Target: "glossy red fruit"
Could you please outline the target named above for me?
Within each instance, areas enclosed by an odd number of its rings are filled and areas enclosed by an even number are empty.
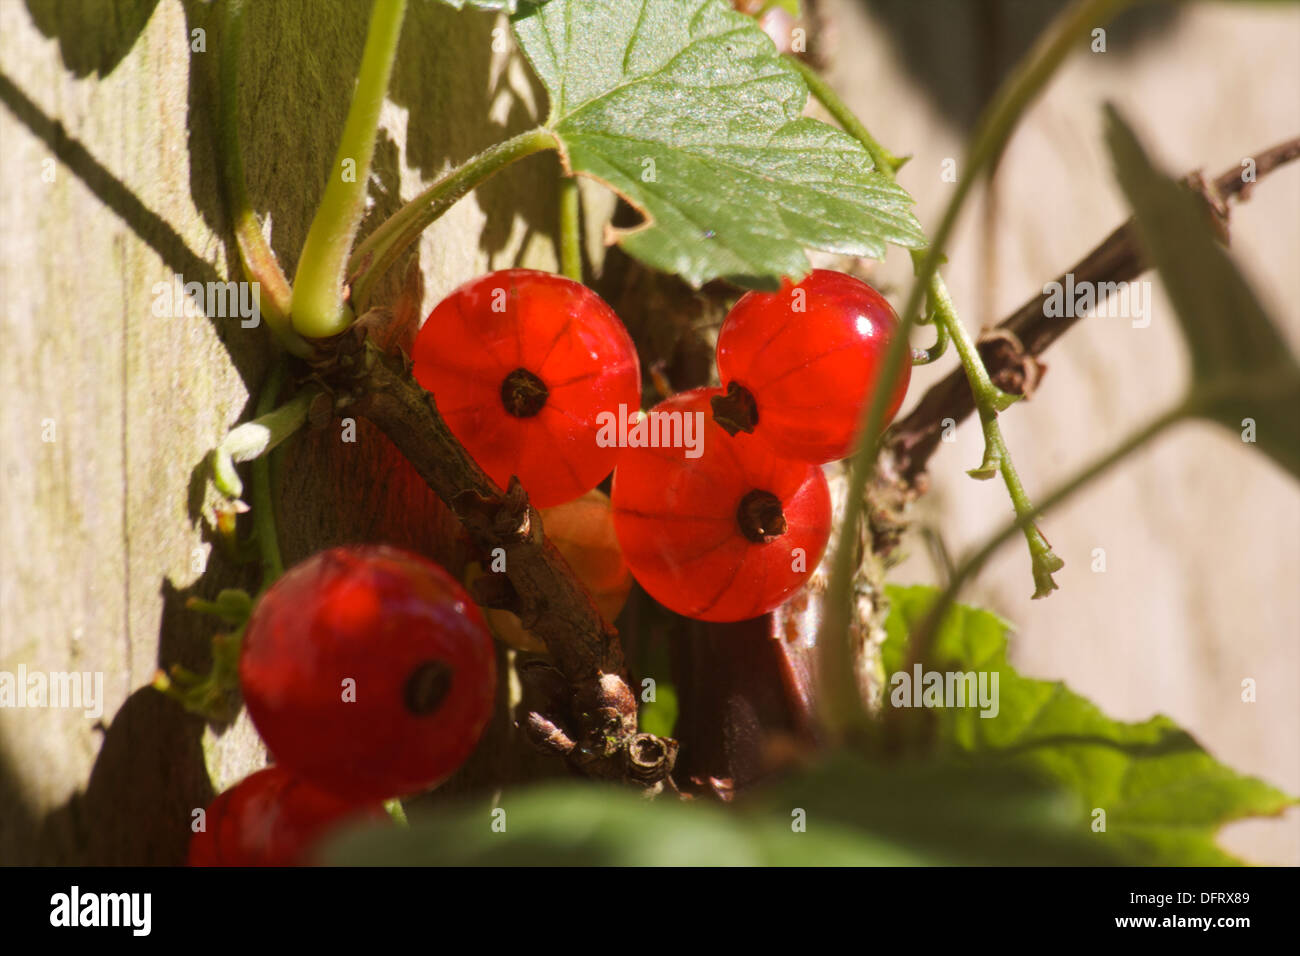
[[[205,810],[205,830],[192,834],[187,862],[191,866],[294,866],[310,864],[313,847],[337,828],[354,821],[385,818],[381,804],[359,804],[315,788],[277,765],[256,772],[220,795]]]
[[[286,572],[257,603],[244,634],[239,669],[242,692],[251,718],[278,763],[318,787],[353,800],[383,799],[428,789],[455,771],[472,752],[493,711],[496,682],[494,647],[482,615],[461,586],[437,565],[417,555],[384,546],[339,547],[314,555]]]
[[[454,435],[497,484],[504,488],[513,474],[519,478],[534,507],[550,507],[576,498],[597,485],[613,469],[618,449],[599,445],[597,416],[604,412],[620,415],[620,405],[633,412],[640,407],[640,366],[631,338],[613,310],[590,289],[565,277],[532,270],[512,269],[492,273],[459,286],[432,311],[417,337],[413,351],[414,373],[421,385],[434,394],[440,411]]]
[[[732,308],[719,333],[716,358],[723,386],[729,387],[729,410],[719,415],[723,426],[751,430],[783,456],[814,463],[834,461],[851,455],[865,406],[880,375],[884,356],[899,327],[899,319],[888,302],[867,284],[851,276],[829,270],[814,270],[796,286],[787,280],[778,293],[747,292]],[[904,398],[910,378],[911,363],[906,359],[890,393],[884,423],[893,419]]]
[[[781,604],[803,584],[817,564],[826,545],[832,523],[828,485],[820,467],[777,456],[756,437],[742,434],[731,436],[712,420],[709,404],[717,389],[697,389],[668,398],[649,413],[651,424],[665,413],[691,415],[702,428],[701,455],[691,459],[681,447],[625,448],[615,473],[612,491],[615,530],[627,565],[643,588],[660,603],[684,615],[707,621],[736,621],[758,616]]]

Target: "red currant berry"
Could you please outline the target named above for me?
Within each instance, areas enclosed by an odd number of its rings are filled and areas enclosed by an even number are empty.
[[[597,444],[599,413],[619,414],[621,406],[640,408],[640,366],[632,340],[614,311],[591,289],[564,277],[532,270],[510,269],[483,276],[458,287],[433,310],[419,332],[413,349],[414,375],[434,395],[447,426],[489,476],[504,489],[512,475],[518,477],[535,508],[550,507],[573,499],[596,486],[613,469],[618,449]]]
[[[624,450],[615,473],[612,491],[615,530],[628,567],[641,586],[661,604],[684,615],[707,621],[734,621],[756,617],[776,607],[798,589],[818,563],[828,539],[832,520],[828,485],[820,467],[780,457],[753,436],[729,436],[710,416],[710,398],[720,393],[715,389],[697,389],[668,398],[648,414],[656,432],[673,419],[655,416],[692,416],[702,429],[698,457],[691,458],[681,447],[631,447]]]
[[[483,617],[461,586],[440,567],[417,555],[384,546],[359,546],[321,551],[287,571],[258,602],[245,630],[239,668],[241,686],[250,717],[278,763],[320,788],[353,800],[381,799],[426,790],[455,771],[471,753],[493,712],[496,680],[494,647]]]
[[[187,863],[192,866],[294,866],[308,864],[313,846],[336,828],[352,820],[384,818],[384,810],[379,804],[361,805],[315,788],[277,765],[253,774],[217,797],[205,811],[205,829],[192,835]]]
[[[716,405],[719,423],[730,431],[752,431],[783,456],[819,464],[847,457],[853,450],[861,417],[879,377],[885,353],[899,328],[899,319],[887,301],[869,285],[851,276],[829,270],[814,270],[796,286],[787,280],[779,293],[748,292],[733,306],[719,333],[716,362],[728,396]],[[884,423],[890,422],[902,403],[910,379],[911,363],[905,361],[890,393]]]

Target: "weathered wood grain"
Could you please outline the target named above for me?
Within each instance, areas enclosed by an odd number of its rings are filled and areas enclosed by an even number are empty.
[[[203,513],[213,502],[202,459],[229,426],[247,413],[267,364],[267,335],[223,319],[155,317],[151,310],[156,282],[225,279],[233,253],[214,178],[215,65],[220,40],[215,10],[199,2],[80,3],[75,18],[59,3],[0,2],[0,132],[7,175],[0,206],[0,307],[3,475],[0,505],[0,670],[102,671],[105,698],[101,722],[67,709],[0,709],[0,862],[177,862],[183,855],[192,810],[266,760],[246,721],[218,736],[147,687],[156,668],[173,662],[202,665],[214,624],[182,609],[184,597],[256,581],[226,561],[205,537]],[[251,5],[241,66],[242,137],[250,193],[288,275],[331,164],[361,50],[369,3],[279,0]],[[411,4],[375,164],[368,225],[482,147],[534,122],[541,94],[513,53],[492,51],[496,16]],[[336,541],[388,539],[436,552],[449,526],[384,438],[362,423],[355,444],[317,433],[291,448],[280,477],[282,535],[289,560]],[[418,251],[425,293],[420,315],[455,285],[488,268],[520,263],[553,269],[554,158],[544,155],[507,171],[429,230]],[[509,735],[494,729],[496,756],[511,745]],[[44,420],[52,420],[55,441],[41,441]],[[395,270],[387,292],[396,293],[405,268]],[[206,52],[190,51],[200,29]]]

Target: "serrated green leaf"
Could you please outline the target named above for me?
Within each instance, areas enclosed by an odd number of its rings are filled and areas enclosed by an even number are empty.
[[[1225,250],[1214,238],[1203,202],[1176,181],[1154,168],[1136,136],[1114,108],[1107,106],[1107,136],[1118,179],[1130,203],[1141,242],[1164,283],[1191,352],[1193,371],[1191,402],[1196,412],[1240,434],[1251,419],[1257,445],[1298,478],[1300,473],[1300,365]]]
[[[929,765],[874,766],[851,754],[839,754],[813,769],[728,806],[700,802],[684,803],[667,794],[652,802],[627,790],[588,783],[550,784],[508,794],[502,799],[497,830],[490,807],[463,807],[420,820],[412,819],[410,829],[374,828],[345,835],[325,854],[328,862],[346,865],[905,865],[1114,863],[1105,846],[1079,825],[1075,798],[1015,771]]]
[[[933,669],[998,674],[998,713],[986,719],[976,707],[936,709],[940,739],[952,752],[1007,761],[1045,775],[1082,798],[1083,825],[1090,825],[1094,807],[1106,812],[1106,833],[1096,834],[1128,862],[1149,865],[1220,865],[1237,862],[1215,845],[1214,836],[1222,824],[1242,818],[1278,814],[1295,801],[1261,780],[1240,775],[1216,761],[1189,735],[1164,715],[1137,724],[1111,720],[1090,702],[1061,683],[1023,678],[1006,661],[1006,622],[988,612],[956,604],[950,612],[934,646]],[[892,683],[885,693],[888,707],[894,676],[905,665],[907,633],[921,622],[938,591],[930,587],[890,588],[887,639],[881,653]]]
[[[722,276],[752,287],[775,288],[783,276],[802,277],[809,268],[805,247],[881,259],[888,243],[919,249],[927,242],[910,209],[913,199],[887,176],[875,171],[869,154],[856,140],[831,126],[800,116],[809,94],[802,80],[756,23],[721,0],[553,0],[544,7],[521,11],[514,19],[516,36],[551,98],[549,121],[570,169],[605,182],[644,213],[644,225],[617,235],[625,250],[659,270],[677,273],[696,286]]]

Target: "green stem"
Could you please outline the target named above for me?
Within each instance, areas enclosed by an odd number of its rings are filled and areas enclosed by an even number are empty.
[[[236,626],[232,632],[214,636],[212,644],[212,666],[208,674],[199,674],[174,664],[167,674],[159,670],[153,681],[154,688],[174,698],[190,711],[210,720],[225,722],[235,719],[238,709],[238,665],[243,632],[255,601],[245,591],[227,589],[220,592],[215,603],[192,596],[186,604],[190,609],[215,615]],[[270,455],[261,455],[252,462],[252,507],[255,539],[261,556],[262,580],[258,598],[283,574],[284,568],[279,546],[270,475]],[[257,421],[264,422],[284,413],[289,405],[276,409],[275,402],[284,383],[285,364],[276,360],[263,384],[256,407]]]
[[[485,150],[423,191],[372,232],[354,251],[348,263],[348,273],[354,277],[352,284],[352,301],[361,312],[366,309],[375,283],[419,237],[427,227],[476,186],[506,166],[533,153],[559,147],[553,133],[543,128],[535,128]]]
[[[236,463],[258,460],[305,424],[310,404],[324,391],[318,387],[310,387],[302,390],[287,403],[233,429],[213,453],[213,483],[226,498],[237,499],[242,495],[243,485],[235,467]],[[259,400],[259,410],[262,406],[263,395]]]
[[[1004,410],[1021,397],[1002,391],[993,383],[981,358],[974,340],[958,316],[941,275],[935,271],[928,280],[928,297],[932,313],[937,325],[942,325],[948,332],[964,368],[978,408],[989,408],[996,412]],[[925,257],[925,250],[915,250],[911,253],[914,266],[918,270]]]
[[[284,567],[279,547],[270,477],[270,462],[268,456],[264,455],[254,460],[252,466],[252,509],[255,533],[262,561],[262,592],[284,573]],[[283,384],[285,372],[283,363],[276,363],[269,374],[259,398],[256,410],[260,417],[269,417],[274,414],[275,402]],[[305,407],[302,414],[305,420]]]
[[[1021,397],[1001,391],[991,380],[974,341],[957,316],[940,275],[936,272],[930,278],[930,301],[936,317],[936,324],[951,331],[954,344],[966,373],[980,419],[985,443],[984,457],[980,467],[969,472],[972,477],[983,480],[1001,473],[1017,517],[1022,519],[1033,511],[1033,506],[1019,477],[998,422],[998,414]],[[1051,574],[1065,566],[1035,524],[1031,522],[1023,528],[1031,558],[1031,570],[1035,585],[1034,598],[1045,597],[1057,588]],[[922,253],[913,253],[914,264],[918,263]]]
[[[828,598],[819,635],[819,671],[823,685],[820,700],[820,714],[825,730],[833,738],[864,722],[867,716],[854,674],[854,657],[849,636],[852,585],[858,569],[856,549],[843,546],[843,542],[855,540],[862,521],[866,483],[874,466],[884,419],[886,392],[881,383],[896,381],[908,351],[908,328],[903,327],[890,343],[881,366],[877,386],[873,389],[859,448],[851,463],[846,501],[840,527],[841,546],[836,548],[832,563]]]
[[[314,338],[330,336],[345,330],[353,318],[352,308],[344,300],[344,267],[362,217],[381,108],[388,88],[406,6],[405,0],[374,0],[357,84],[337,153],[321,201],[304,242],[295,279],[292,304],[292,325],[298,333]],[[343,176],[346,161],[352,163],[349,177]]]
[[[886,351],[877,384],[865,412],[859,447],[853,458],[842,528],[851,532],[862,522],[864,492],[878,453],[887,396],[886,384],[896,380],[910,347],[908,339],[927,293],[931,297],[937,320],[946,323],[961,356],[982,418],[989,414],[995,420],[986,427],[986,436],[996,433],[996,404],[1015,398],[995,399],[996,388],[990,381],[968,334],[956,316],[941,284],[935,282],[939,264],[962,207],[976,180],[1000,153],[1021,114],[1047,82],[1078,39],[1136,0],[1078,0],[1059,15],[999,90],[976,131],[964,171],[927,250],[913,254],[916,278],[901,316],[900,331]],[[834,558],[827,604],[821,632],[820,670],[825,684],[821,715],[827,731],[834,738],[866,717],[853,677],[852,652],[848,642],[849,600],[854,573],[852,548],[839,548]],[[872,156],[881,172],[894,172],[891,158],[826,83],[816,76],[809,88]],[[999,452],[1006,447],[998,441],[992,449]],[[800,74],[812,72],[799,63]]]
[[[561,273],[576,282],[583,282],[581,243],[581,221],[579,188],[576,176],[566,175],[562,171],[559,185],[559,221]]]
[[[1021,522],[1031,557],[1031,570],[1035,585],[1034,599],[1045,597],[1057,588],[1051,574],[1065,566],[1064,562],[1051,551],[1050,545],[1032,520],[1036,511],[1021,482],[995,416],[981,411],[981,419],[986,445],[985,461],[979,470],[970,472],[976,478],[992,477],[991,468],[1002,474],[1017,517]]]
[[[252,610],[252,600],[250,595],[242,589],[223,589],[218,595],[216,601],[210,601],[194,596],[187,599],[185,604],[186,609],[214,616],[233,626],[242,626],[247,620]]]
[[[384,802],[384,808],[396,826],[401,827],[408,827],[409,823],[402,804],[399,799],[394,798]]]
[[[238,64],[243,28],[244,0],[226,0],[219,61],[219,101],[218,134],[223,200],[232,225],[245,279],[256,284],[259,297],[259,310],[272,332],[288,351],[300,357],[310,357],[312,347],[294,332],[288,319],[291,302],[290,286],[264,237],[248,197],[238,130]]]
[[[934,344],[926,350],[913,349],[912,366],[918,366],[931,364],[945,354],[951,337],[948,330],[948,324],[938,320],[933,314],[928,324],[934,324],[936,336]]]

